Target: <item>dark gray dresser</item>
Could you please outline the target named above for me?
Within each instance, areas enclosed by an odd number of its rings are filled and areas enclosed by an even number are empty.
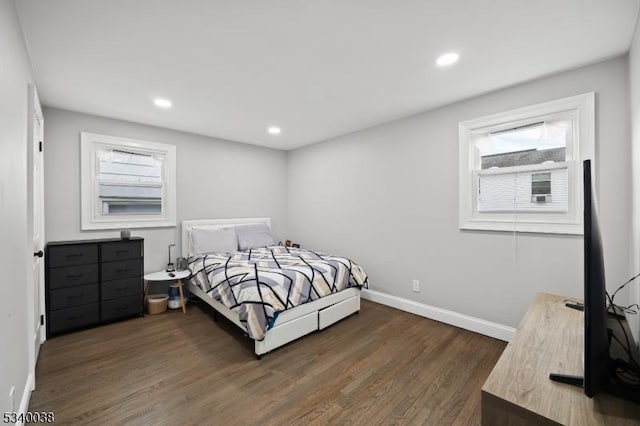
[[[135,237],[129,240],[111,239],[53,242],[47,244],[45,260],[46,276],[46,290],[47,336],[61,333],[143,314],[144,239]]]

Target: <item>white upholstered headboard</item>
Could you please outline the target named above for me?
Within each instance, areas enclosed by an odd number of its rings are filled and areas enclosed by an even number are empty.
[[[188,258],[191,254],[191,248],[188,230],[192,228],[216,229],[233,227],[239,225],[264,223],[271,229],[271,218],[232,218],[228,219],[216,219],[194,220],[182,221],[182,238],[181,240],[182,256]]]

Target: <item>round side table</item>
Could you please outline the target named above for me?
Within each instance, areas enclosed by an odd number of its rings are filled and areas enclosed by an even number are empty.
[[[145,302],[150,289],[150,282],[177,281],[179,290],[181,304],[183,313],[186,313],[186,307],[183,289],[183,279],[188,278],[191,274],[191,270],[187,270],[183,271],[175,271],[170,273],[165,271],[159,271],[151,273],[144,275],[145,285],[145,289],[144,298]],[[174,276],[170,276],[171,273]]]

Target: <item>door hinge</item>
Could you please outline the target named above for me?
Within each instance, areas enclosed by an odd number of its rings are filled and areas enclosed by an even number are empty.
[[[42,152],[43,150],[43,142],[41,141],[39,141],[39,152]]]
[[[40,325],[44,325],[44,315],[40,315]]]

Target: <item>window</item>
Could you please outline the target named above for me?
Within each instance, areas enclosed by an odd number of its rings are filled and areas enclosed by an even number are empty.
[[[594,157],[594,93],[589,93],[460,123],[460,163],[459,167],[460,229],[499,230],[577,234],[582,232],[581,160]]]
[[[176,226],[175,186],[175,146],[156,143],[94,134],[82,132],[81,136],[82,230]]]

